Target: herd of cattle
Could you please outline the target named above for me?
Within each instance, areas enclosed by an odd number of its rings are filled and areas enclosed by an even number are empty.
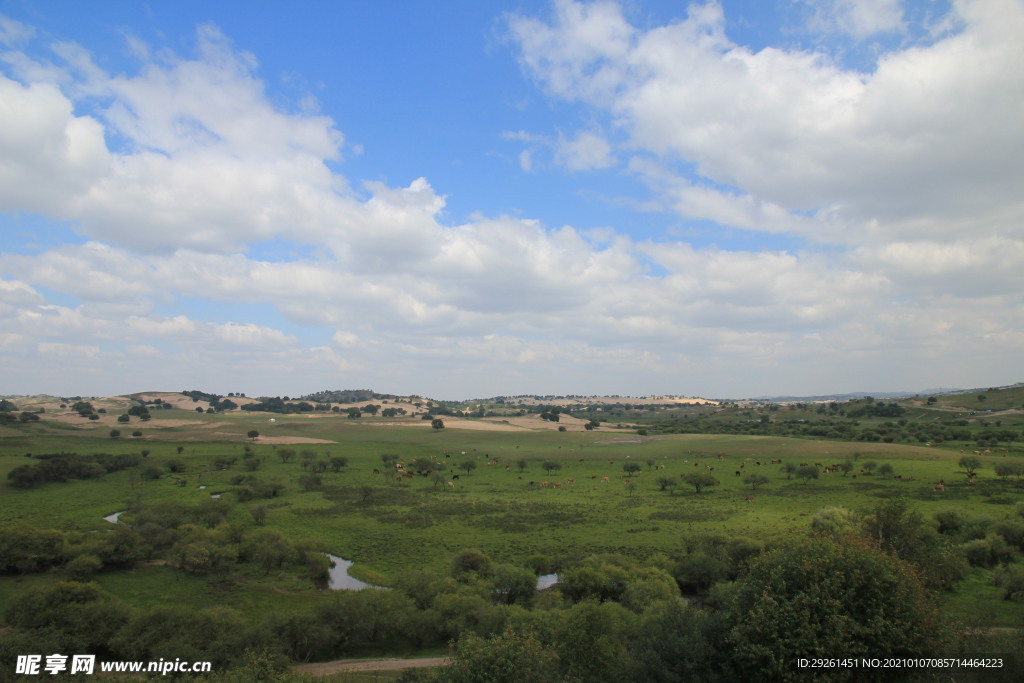
[[[527,487],[551,488],[558,489],[576,484],[576,478],[570,478],[563,482],[557,482],[529,480]],[[747,458],[733,474],[737,477],[742,476],[747,464],[751,462],[757,467],[783,464],[781,459],[758,460]],[[397,480],[413,478],[417,474],[406,469],[406,463],[399,462],[392,465]],[[823,474],[829,474],[841,471],[840,465],[825,465],[819,461],[812,464]],[[485,454],[476,456],[477,459],[486,458],[486,466],[499,465],[499,458]],[[455,481],[460,480],[460,475],[450,471],[450,478],[445,485],[450,489],[455,489]],[[591,475],[590,478],[606,484],[612,480],[607,476]],[[632,482],[632,477],[642,475],[644,471],[638,470],[623,479],[626,484]],[[934,491],[944,491],[945,481],[941,479],[934,487]],[[971,472],[967,474],[967,485],[974,484],[975,473]],[[704,468],[710,473],[716,469],[712,464],[703,463]],[[451,453],[447,449],[442,452],[444,459],[450,459]],[[429,458],[438,464],[443,462],[436,455]],[[430,476],[430,471],[419,471],[420,476],[426,477]],[[698,468],[702,463],[696,459],[691,465]],[[719,461],[724,460],[725,456],[719,453],[715,458]],[[382,469],[374,468],[373,474],[378,475],[382,473]],[[506,472],[512,472],[510,464],[503,466]],[[753,496],[746,496],[745,501],[750,503],[754,500]],[[800,463],[799,467],[810,467],[810,463]],[[665,465],[656,465],[658,470],[665,470]],[[463,456],[470,455],[467,451],[463,450],[459,452]],[[902,475],[891,475],[895,479],[903,479]],[[683,459],[682,464],[690,464],[689,459]],[[909,476],[905,479],[912,482],[915,477]],[[858,474],[853,474],[851,478],[856,479]],[[685,477],[686,473],[681,473],[679,477]],[[861,468],[860,473],[865,474],[865,470]],[[581,457],[580,462],[586,462]],[[609,464],[615,464],[614,459]],[[517,478],[523,480],[522,475]],[[626,459],[631,458],[627,454]],[[720,484],[720,480],[715,481]]]

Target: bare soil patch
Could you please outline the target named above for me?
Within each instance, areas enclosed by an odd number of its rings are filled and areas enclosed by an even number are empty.
[[[443,657],[429,657],[425,658],[401,659],[396,658],[376,659],[348,659],[326,662],[296,665],[290,668],[295,672],[318,676],[326,676],[344,672],[399,670],[413,668],[434,667],[443,665],[447,658]]]

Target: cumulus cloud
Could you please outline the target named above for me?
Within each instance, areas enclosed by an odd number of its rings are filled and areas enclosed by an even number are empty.
[[[879,33],[899,31],[904,28],[903,17],[902,0],[800,0],[811,7],[813,12],[810,24],[811,28],[821,31],[840,31],[860,39]]]
[[[683,219],[803,239],[806,249],[700,246],[662,235],[637,241],[611,228],[588,230],[506,215],[447,220],[445,191],[422,176],[397,186],[379,181],[352,184],[330,167],[345,148],[332,119],[303,104],[288,112],[270,103],[253,56],[240,52],[212,25],[199,28],[195,55],[187,58],[133,43],[142,65],[134,75],[108,75],[79,47],[62,43],[52,63],[14,51],[0,80],[0,210],[38,212],[73,224],[86,241],[0,256],[0,354],[19,358],[19,376],[53,378],[46,365],[52,357],[73,358],[87,378],[109,364],[171,385],[219,381],[234,391],[239,375],[252,371],[266,380],[257,391],[302,392],[289,379],[303,373],[324,386],[380,386],[413,392],[458,382],[447,394],[538,392],[537,384],[568,393],[575,382],[620,382],[644,393],[685,391],[689,381],[719,396],[751,386],[743,377],[758,374],[765,388],[789,385],[783,368],[805,362],[820,383],[841,376],[836,357],[875,364],[898,377],[918,352],[941,363],[984,341],[993,370],[1019,350],[1024,322],[1013,297],[1024,285],[1024,187],[1019,167],[1024,140],[1018,118],[1024,95],[1019,69],[1024,12],[1010,0],[961,1],[954,10],[962,28],[928,44],[886,52],[871,73],[851,72],[823,53],[772,48],[755,51],[732,42],[719,4],[694,5],[682,20],[644,29],[631,26],[616,3],[561,0],[550,22],[520,16],[508,19],[524,65],[550,95],[595,111],[580,130],[504,133],[503,138],[524,144],[523,170],[626,171],[642,178]],[[898,29],[892,3],[820,5],[843,31],[868,33]],[[188,311],[188,300],[267,307],[283,322],[249,319],[241,311],[200,315]],[[251,247],[284,243],[302,256],[256,257]],[[8,42],[30,41],[32,31],[0,24]]]
[[[959,229],[958,219],[1018,226],[1023,212],[1021,175],[1015,166],[1024,150],[1024,134],[1017,121],[1024,98],[1024,87],[1016,65],[1024,61],[1024,8],[1012,0],[972,0],[955,3],[954,12],[965,28],[926,45],[883,53],[872,74],[843,69],[827,54],[767,47],[757,52],[729,40],[723,8],[714,2],[691,6],[685,19],[644,31],[630,26],[616,4],[582,5],[568,0],[559,3],[551,24],[531,18],[512,18],[509,28],[520,46],[522,62],[551,95],[589,104],[609,113],[639,151],[691,165],[714,190],[704,190],[707,217],[723,221],[721,185],[760,205],[774,205],[794,214],[819,216],[816,223],[799,222],[791,228],[810,238],[846,244],[871,237],[873,221],[885,224],[885,229],[920,238],[920,222],[948,235]],[[702,208],[692,197],[679,205],[685,216]],[[740,228],[757,229],[756,223],[739,218]],[[706,201],[717,191],[720,202]],[[879,5],[872,16],[885,14]]]

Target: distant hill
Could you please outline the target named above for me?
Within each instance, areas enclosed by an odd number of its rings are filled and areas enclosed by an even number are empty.
[[[396,398],[396,395],[386,394],[381,394],[369,389],[359,389],[355,390],[326,390],[305,395],[299,398],[302,400],[318,403],[354,403],[379,399],[387,399]]]

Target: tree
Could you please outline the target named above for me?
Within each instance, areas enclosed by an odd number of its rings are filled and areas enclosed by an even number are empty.
[[[142,432],[138,430],[137,430],[132,433],[132,434],[133,437],[138,438],[143,436]]]
[[[1018,565],[1002,565],[995,572],[993,580],[994,585],[1003,589],[1003,600],[1011,600],[1017,594],[1024,594],[1024,570]]]
[[[782,473],[786,474],[787,479],[791,479],[793,474],[797,471],[797,466],[792,463],[786,463],[781,466]]]
[[[910,565],[852,534],[835,539],[820,536],[761,555],[750,562],[748,573],[740,578],[728,596],[725,611],[729,624],[728,643],[736,678],[759,680],[795,680],[793,661],[841,651],[847,657],[875,657],[880,651],[891,657],[933,657],[947,639],[942,620]]]
[[[459,469],[465,471],[463,472],[469,473],[476,469],[477,465],[474,460],[466,460],[458,465]]]
[[[884,463],[878,467],[878,471],[884,478],[889,479],[894,475],[894,467],[888,463]]]
[[[509,605],[517,603],[528,603],[537,592],[537,580],[533,572],[525,568],[507,564],[500,564],[495,568],[491,583],[493,594],[496,601]]]
[[[536,635],[528,631],[519,631],[508,626],[502,634],[483,638],[472,633],[468,633],[459,639],[451,656],[452,663],[436,670],[428,680],[441,680],[453,683],[545,683],[559,679],[558,672],[558,656],[554,651],[543,646]]]
[[[433,418],[431,421],[431,427],[436,431],[446,428],[445,427],[443,420],[439,418]]]
[[[854,467],[853,463],[847,460],[842,463],[838,465],[839,468],[843,473],[844,478],[850,471],[852,471]]]
[[[117,422],[120,423],[127,423],[131,420],[130,419],[129,415],[125,414],[121,415],[117,417]]]
[[[994,466],[996,475],[1004,479],[1015,474],[1018,478],[1024,475],[1024,463],[1012,462],[1007,463],[1000,463]]]
[[[816,466],[804,466],[797,469],[796,475],[798,479],[803,479],[805,484],[810,480],[819,478],[819,472]]]
[[[548,460],[550,461],[545,461],[542,465],[542,469],[549,473],[561,470],[563,466],[558,462]]]
[[[470,576],[489,577],[494,573],[494,563],[487,555],[478,549],[466,549],[451,559],[451,577],[460,580],[467,580]]]
[[[658,476],[655,481],[658,486],[660,491],[665,491],[669,489],[674,488],[677,484],[675,478],[667,476]]]
[[[982,465],[982,461],[977,456],[964,456],[959,460],[958,465],[966,470],[968,474],[972,474]]]
[[[259,436],[259,432],[256,430],[250,430],[247,432],[247,436],[250,440],[255,441]]]
[[[701,493],[703,489],[717,485],[717,479],[712,475],[708,473],[702,473],[696,472],[683,475],[683,480],[688,484],[694,487],[697,494]]]
[[[769,482],[769,477],[762,475],[754,474],[743,478],[744,484],[749,485],[754,490],[756,490],[758,486],[765,484]]]
[[[873,462],[874,461],[871,461],[863,463],[862,468],[866,474],[872,474],[877,467],[877,463]]]
[[[249,512],[256,524],[260,526],[264,525],[267,514],[268,506],[266,505],[257,505],[249,508]]]
[[[622,467],[623,471],[627,473],[627,475],[632,475],[639,471],[643,469],[639,463],[634,462],[625,463]]]
[[[112,429],[109,433],[110,438],[115,439],[119,438],[121,436],[121,432],[120,431],[116,429]]]
[[[528,462],[526,459],[519,459],[515,463],[521,473],[527,468]]]
[[[348,463],[347,458],[339,456],[332,456],[329,460],[330,468],[336,473],[340,472]]]
[[[300,476],[298,481],[303,490],[308,492],[321,485],[322,483],[320,477],[315,474],[306,474],[301,476]]]

